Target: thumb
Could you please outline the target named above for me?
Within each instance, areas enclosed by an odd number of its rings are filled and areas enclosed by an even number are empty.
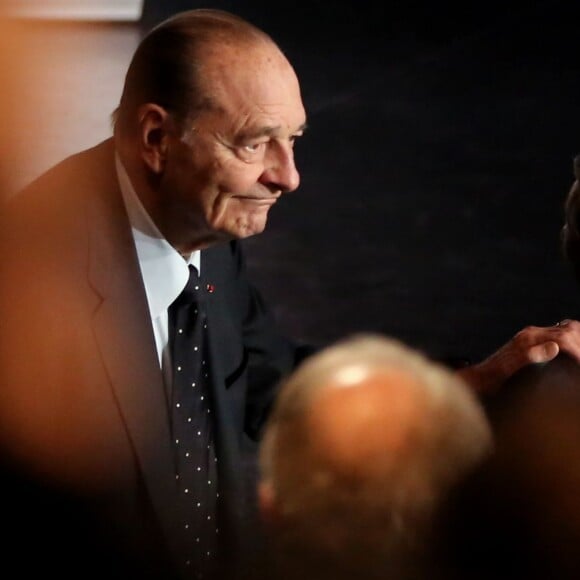
[[[557,356],[559,352],[559,345],[555,342],[551,341],[542,344],[536,345],[527,350],[527,354],[528,360],[533,363],[541,363],[546,362],[551,360]]]

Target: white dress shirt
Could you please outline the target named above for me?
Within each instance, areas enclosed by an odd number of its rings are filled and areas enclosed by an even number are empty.
[[[200,251],[194,251],[186,261],[178,252],[163,236],[143,206],[118,155],[115,158],[118,180],[129,218],[135,243],[138,259],[145,288],[153,329],[159,362],[167,386],[171,384],[171,361],[168,349],[168,308],[185,287],[189,277],[188,265],[193,265],[200,273]]]

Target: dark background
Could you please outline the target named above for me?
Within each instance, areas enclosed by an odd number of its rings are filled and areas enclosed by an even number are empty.
[[[283,329],[300,339],[326,343],[353,331],[376,331],[393,335],[434,356],[467,356],[474,360],[484,357],[527,324],[548,325],[578,312],[577,284],[560,255],[559,238],[563,200],[572,180],[572,158],[580,150],[578,102],[580,95],[578,23],[572,2],[531,2],[521,6],[506,2],[471,3],[458,8],[451,3],[392,2],[373,7],[363,2],[314,1],[275,5],[271,2],[204,2],[208,6],[232,10],[266,29],[281,45],[299,73],[309,118],[309,132],[298,144],[296,153],[303,180],[298,191],[284,198],[271,213],[268,231],[246,242],[253,278],[271,303]],[[143,23],[146,28],[176,10],[193,7],[193,2],[146,3]]]
[[[394,336],[434,356],[467,356],[474,360],[483,358],[527,324],[549,325],[565,317],[577,317],[580,289],[560,255],[559,236],[564,197],[572,181],[572,158],[580,151],[579,118],[578,21],[571,1],[460,3],[384,2],[379,5],[364,2],[317,0],[292,2],[145,0],[143,19],[138,26],[141,33],[176,11],[203,6],[231,10],[261,26],[276,39],[298,71],[309,118],[309,130],[295,150],[303,181],[298,191],[285,197],[271,210],[268,231],[244,242],[253,279],[269,301],[284,331],[301,340],[323,344],[355,331],[375,331]]]

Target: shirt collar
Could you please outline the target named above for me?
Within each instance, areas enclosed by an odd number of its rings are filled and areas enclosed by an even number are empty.
[[[189,278],[189,272],[188,265],[193,265],[200,274],[200,250],[194,251],[186,261],[163,236],[143,206],[117,153],[115,153],[115,162],[118,179],[124,202],[128,213],[136,248],[139,263],[145,287],[151,318],[154,319],[166,312],[170,304],[174,301],[184,288]]]

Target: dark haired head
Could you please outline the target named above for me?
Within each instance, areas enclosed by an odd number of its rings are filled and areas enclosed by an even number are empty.
[[[575,180],[568,194],[565,202],[564,223],[561,233],[562,250],[565,257],[571,264],[577,279],[580,283],[580,154],[574,158],[574,170]]]

